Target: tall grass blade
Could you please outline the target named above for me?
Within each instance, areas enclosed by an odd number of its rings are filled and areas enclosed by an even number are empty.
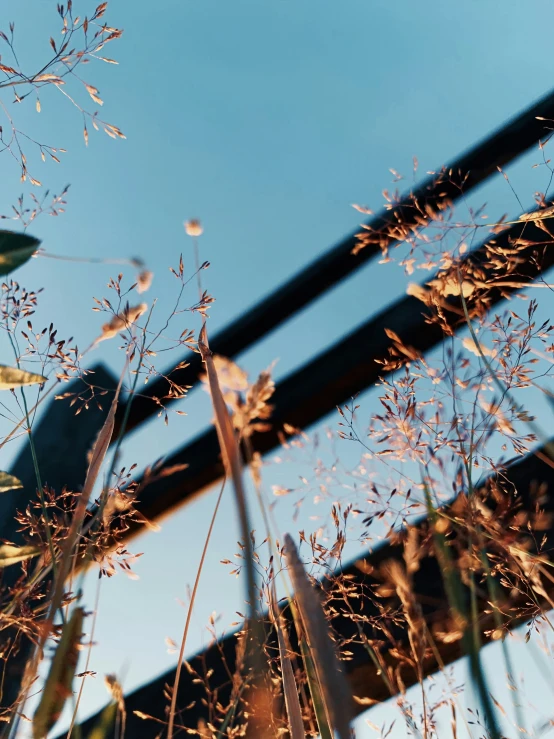
[[[301,623],[297,627],[297,632],[302,635],[299,639],[300,650],[305,668],[307,683],[321,739],[333,739],[333,732],[325,705],[312,658],[310,648],[306,639],[303,634],[303,629]]]
[[[70,571],[71,562],[73,551],[78,539],[95,483],[99,474],[113,434],[115,414],[124,375],[125,369],[122,374],[106,419],[94,445],[82,493],[79,498],[63,548],[60,565],[57,571],[47,617],[41,626],[40,636],[33,657],[27,665],[23,682],[22,695],[26,696],[31,682],[36,674],[39,663],[43,656],[44,647],[52,629],[55,615],[62,603],[65,583]]]
[[[78,607],[74,610],[70,620],[64,624],[60,641],[57,647],[42,694],[41,699],[33,718],[33,739],[44,739],[61,714],[67,698],[71,695],[71,688],[78,660],[78,652],[82,631],[84,613],[82,608]]]
[[[215,419],[215,424],[227,477],[232,480],[234,489],[244,551],[245,568],[247,577],[247,594],[250,632],[252,643],[248,654],[253,671],[251,685],[258,689],[254,704],[257,710],[253,711],[251,716],[253,730],[259,737],[269,736],[267,716],[272,701],[270,693],[265,687],[264,676],[268,673],[262,657],[263,651],[264,634],[257,606],[258,601],[253,547],[251,537],[251,530],[242,473],[242,462],[237,437],[221,389],[212,353],[209,347],[206,326],[204,322],[198,341],[198,347],[206,368],[209,387]]]
[[[289,728],[291,739],[305,739],[305,735],[300,703],[296,684],[289,654],[286,645],[283,630],[284,626],[282,617],[277,608],[275,593],[273,588],[270,606],[270,614],[276,630],[278,641],[281,670],[285,703],[289,724]]]
[[[313,588],[307,576],[293,540],[287,533],[284,539],[286,560],[289,567],[289,572],[310,652],[319,684],[321,685],[325,706],[328,713],[331,725],[341,739],[348,739],[350,735],[350,723],[353,701],[348,684],[339,664],[333,643],[329,634],[329,628],[318,593]]]
[[[242,463],[236,435],[233,426],[219,383],[217,372],[211,351],[209,347],[205,323],[202,328],[198,342],[198,346],[207,371],[208,382],[215,418],[215,423],[226,472],[233,483],[241,526],[241,532],[246,552],[245,563],[248,581],[248,597],[251,617],[254,619],[256,612],[256,592],[255,577],[250,536],[250,530],[242,472]]]
[[[118,703],[114,700],[105,707],[97,724],[87,737],[87,739],[107,739],[114,724],[118,708]]]
[[[72,554],[78,539],[90,500],[113,435],[115,418],[123,377],[123,372],[121,377],[107,416],[94,445],[84,485],[74,512],[68,534],[64,544],[63,553],[59,569],[55,588],[50,609],[50,618],[52,618],[61,603],[65,581],[69,573]]]
[[[470,668],[487,721],[491,739],[501,739],[501,736],[481,662],[479,636],[475,614],[473,614],[473,622],[468,617],[464,599],[461,580],[450,551],[446,538],[437,525],[438,515],[433,505],[429,488],[424,481],[424,492],[427,511],[431,525],[435,547],[436,556],[439,563],[447,596],[456,626],[463,634],[463,644],[469,659]],[[474,597],[474,586],[472,582],[472,597]]]

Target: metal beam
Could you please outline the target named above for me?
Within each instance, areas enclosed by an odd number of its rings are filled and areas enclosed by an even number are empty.
[[[327,578],[323,583],[324,590],[330,595],[338,575],[347,575],[349,588],[364,596],[351,602],[357,617],[366,617],[361,627],[365,637],[382,641],[381,653],[386,664],[389,660],[388,650],[396,646],[405,647],[409,644],[404,629],[390,619],[387,624],[392,641],[374,625],[382,616],[376,602],[398,606],[394,596],[376,596],[376,588],[382,583],[381,566],[390,560],[403,561],[403,547],[401,542],[381,545]],[[339,643],[346,643],[351,656],[343,665],[355,697],[380,702],[392,696],[369,656],[347,608],[339,608],[340,596],[330,625]],[[140,711],[165,722],[168,703],[165,687],[173,685],[175,671],[171,670],[126,696],[127,732],[135,739],[155,739],[163,728],[160,724],[138,718],[133,711]],[[448,632],[449,606],[439,566],[431,551],[422,545],[424,553],[414,577],[414,592],[431,633]],[[554,470],[537,456],[531,454],[509,466],[505,475],[487,481],[502,488],[513,499],[513,489],[517,490],[521,506],[518,511],[536,512],[534,492],[545,484],[548,493],[554,489]],[[201,677],[210,671],[209,683],[212,690],[217,689],[218,700],[224,707],[230,696],[229,672],[233,673],[236,666],[236,635],[229,635],[192,657],[188,662]],[[185,727],[196,729],[199,719],[209,720],[203,684],[183,669],[179,687],[178,707],[182,710],[181,718]],[[486,592],[481,593],[479,629],[485,644],[490,638],[488,631],[494,626]],[[441,662],[447,665],[464,655],[461,641],[446,643],[436,640]],[[416,671],[404,666],[401,673],[403,685],[409,687],[417,682]],[[435,656],[430,653],[425,662],[425,675],[430,675],[440,669]],[[101,717],[99,712],[80,725],[86,737]],[[554,495],[541,495],[546,513],[554,512]],[[505,594],[508,601],[506,613],[525,603],[516,602],[513,595]],[[427,539],[427,521],[419,524],[421,542]],[[550,550],[554,541],[554,530],[551,529],[543,553]],[[529,618],[523,609],[511,627]],[[356,703],[354,709],[356,714],[366,710],[364,704]],[[111,739],[113,735],[108,733],[105,739]]]
[[[507,165],[536,143],[550,134],[550,130],[538,117],[554,119],[554,93],[549,93],[435,175],[429,178],[389,210],[384,210],[368,222],[371,232],[363,231],[370,243],[354,257],[352,252],[358,241],[357,232],[349,235],[323,255],[312,262],[212,338],[211,345],[213,352],[228,357],[235,357],[375,256],[381,252],[381,247],[394,243],[399,237],[399,224],[403,223],[403,228],[419,228],[425,205],[436,209],[437,204],[453,201],[482,183],[500,167]],[[126,432],[130,432],[158,411],[160,407],[152,398],[169,400],[170,384],[165,377],[161,377],[141,390],[141,394],[133,399],[126,425]],[[200,356],[191,352],[184,358],[190,366],[179,370],[168,371],[172,381],[180,385],[195,385],[202,368]],[[121,425],[126,409],[121,405],[116,420],[116,436]]]

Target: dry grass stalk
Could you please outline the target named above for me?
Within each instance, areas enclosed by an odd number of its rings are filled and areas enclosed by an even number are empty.
[[[106,418],[94,445],[91,456],[86,478],[84,483],[64,546],[51,607],[51,618],[61,604],[64,583],[69,573],[71,565],[71,558],[81,530],[92,494],[113,436],[115,416],[124,376],[126,371],[127,364],[123,371]]]
[[[182,667],[185,655],[185,648],[196,596],[208,547],[221,501],[225,485],[225,480],[221,487],[212,516],[206,538],[204,544],[191,596],[180,647],[175,677],[172,691],[167,733],[168,739],[172,739],[173,735],[177,703],[177,698],[181,672]]]
[[[284,541],[285,547],[284,551],[298,607],[319,683],[321,687],[324,701],[331,725],[341,739],[348,739],[350,735],[350,721],[352,714],[352,698],[349,687],[340,666],[329,632],[329,628],[319,596],[312,586],[299,557],[295,544],[290,535],[286,534]]]
[[[64,624],[60,641],[57,647],[41,697],[40,702],[35,712],[33,720],[33,739],[45,739],[48,733],[57,721],[71,692],[71,688],[77,666],[79,645],[81,639],[84,614],[83,609],[79,607],[74,610],[70,620]]]
[[[241,457],[236,434],[220,386],[217,372],[212,354],[209,348],[206,326],[204,322],[198,342],[198,346],[207,370],[208,382],[215,418],[215,423],[225,468],[228,478],[232,480],[237,503],[237,509],[241,525],[241,533],[246,551],[246,566],[248,577],[248,598],[251,617],[255,622],[257,613],[256,602],[257,604],[255,577],[252,565],[252,550],[250,536],[250,529],[243,478]]]
[[[76,507],[67,536],[63,544],[63,550],[57,570],[47,616],[40,629],[40,635],[33,659],[29,663],[26,669],[26,677],[23,684],[23,694],[26,695],[28,688],[36,673],[38,665],[43,657],[44,647],[53,627],[55,615],[62,604],[66,579],[70,572],[72,558],[82,527],[95,484],[99,475],[113,435],[115,415],[125,370],[122,374],[106,419],[94,445],[85,482]]]
[[[422,664],[425,654],[426,643],[425,642],[426,626],[414,593],[413,585],[410,581],[406,569],[397,561],[392,560],[384,564],[384,570],[389,579],[393,583],[405,614],[409,639],[412,652],[418,671],[419,675],[423,675]]]
[[[283,689],[291,739],[305,739],[305,734],[300,703],[290,657],[286,644],[284,632],[286,627],[277,605],[275,591],[273,586],[270,602],[270,616],[276,630],[278,640],[279,656],[282,677]]]
[[[247,577],[247,596],[249,612],[249,625],[252,642],[249,654],[253,669],[254,700],[252,706],[258,706],[262,715],[272,701],[266,690],[264,676],[267,671],[262,658],[262,646],[264,642],[264,636],[259,617],[257,605],[258,600],[250,526],[242,472],[242,462],[236,433],[220,387],[218,376],[212,354],[209,348],[206,326],[204,321],[198,342],[198,346],[207,371],[208,382],[215,418],[215,423],[227,477],[232,480],[235,493],[237,511],[239,516],[242,540],[245,550],[245,566]],[[259,728],[260,735],[265,735],[268,726],[259,723],[257,716],[253,716],[253,721]]]

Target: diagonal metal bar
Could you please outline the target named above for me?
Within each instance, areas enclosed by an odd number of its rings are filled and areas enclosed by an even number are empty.
[[[384,373],[380,362],[388,357],[392,344],[384,329],[393,330],[403,342],[422,354],[439,345],[444,340],[444,333],[437,325],[427,322],[423,305],[416,297],[406,296],[363,324],[278,384],[273,399],[272,428],[267,432],[255,434],[252,438],[253,449],[264,455],[281,445],[283,424],[289,424],[297,428],[306,429],[358,393],[376,383]],[[174,508],[187,502],[223,476],[216,430],[209,429],[166,460],[167,466],[187,464],[187,468],[144,487],[139,493],[136,509],[150,520],[169,514]],[[525,238],[536,243],[534,250],[529,249],[519,268],[518,277],[522,284],[532,281],[554,265],[554,248],[545,248],[551,241],[550,236],[531,222],[516,224],[494,238],[497,248],[507,248],[524,233]],[[486,282],[485,245],[466,257],[466,261],[483,266]],[[514,287],[490,290],[491,306],[515,292]],[[137,522],[129,522],[128,536],[141,532],[142,526]]]
[[[307,266],[211,339],[211,346],[214,353],[229,357],[236,356],[378,254],[383,246],[391,244],[401,236],[400,222],[403,229],[418,228],[425,217],[425,206],[435,208],[441,203],[453,201],[482,183],[500,167],[510,163],[534,144],[548,135],[550,130],[538,117],[554,119],[554,93],[551,92],[447,166],[439,174],[428,179],[389,210],[384,210],[367,224],[371,231],[371,238],[365,249],[353,256],[352,251],[357,244],[357,233],[352,233]],[[125,427],[129,433],[159,410],[155,399],[169,398],[171,387],[167,377],[162,377],[148,385],[133,401]],[[182,385],[195,385],[201,370],[201,360],[198,354],[191,353],[185,358],[189,366],[169,373],[172,382]],[[126,411],[122,405],[116,419],[116,436],[120,428]]]
[[[364,596],[352,601],[354,619],[345,608],[336,608],[330,624],[339,642],[346,643],[351,656],[343,664],[354,695],[361,699],[354,707],[356,715],[367,709],[367,701],[380,702],[391,698],[391,692],[378,672],[363,643],[363,637],[380,640],[383,659],[388,663],[388,650],[393,647],[406,647],[409,641],[403,627],[391,621],[387,624],[392,641],[374,625],[382,616],[375,600],[375,592],[382,580],[380,573],[383,564],[392,560],[403,562],[403,547],[401,542],[381,545],[327,578],[322,585],[331,594],[338,575],[346,576],[349,590]],[[521,506],[518,515],[536,512],[536,489],[546,492],[543,510],[548,514],[554,513],[554,469],[533,453],[510,465],[503,475],[489,479],[486,484],[497,487],[511,495],[514,489],[518,491]],[[162,725],[138,717],[134,712],[139,711],[164,722],[168,704],[166,686],[173,686],[175,671],[171,670],[126,696],[127,732],[136,739],[154,739],[162,729]],[[448,601],[437,561],[430,551],[429,556],[423,555],[414,578],[414,590],[430,633],[447,632]],[[226,705],[231,693],[229,674],[236,670],[236,635],[228,635],[191,658],[189,663],[196,674],[202,676],[210,673],[209,682],[221,705]],[[183,670],[180,683],[178,705],[185,708],[180,716],[185,727],[195,729],[200,719],[210,720],[202,681],[189,671]],[[441,664],[447,665],[463,656],[462,642],[443,643],[439,640],[436,644],[440,660],[438,664],[436,654],[430,654],[424,664],[424,676],[435,673]],[[479,611],[479,628],[485,644],[490,640],[494,625],[486,590],[480,594]],[[528,620],[524,597],[520,604],[512,595],[505,594],[508,601],[506,612],[514,613],[517,606],[523,606],[521,613],[511,626]],[[406,689],[418,681],[415,669],[402,668],[402,681]],[[84,736],[88,736],[100,719],[99,713],[83,722]],[[550,528],[544,552],[551,550],[554,541],[554,530]],[[427,522],[418,523],[421,543],[426,538]],[[354,621],[362,623],[362,637]],[[113,739],[110,732],[105,739]],[[273,635],[268,631],[270,643]]]

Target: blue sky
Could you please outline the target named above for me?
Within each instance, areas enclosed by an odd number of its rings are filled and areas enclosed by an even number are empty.
[[[87,257],[142,257],[156,275],[149,297],[158,296],[157,315],[164,318],[176,292],[169,270],[183,250],[189,271],[193,258],[182,228],[183,219],[198,217],[205,223],[200,250],[213,266],[202,277],[216,301],[209,314],[212,333],[359,224],[360,215],[349,206],[357,201],[377,209],[391,180],[390,167],[410,176],[413,156],[418,156],[421,173],[441,166],[551,87],[551,33],[554,11],[548,1],[467,2],[356,0],[338,3],[329,0],[220,2],[112,0],[106,18],[111,25],[124,28],[123,39],[106,50],[120,65],[90,65],[85,79],[98,87],[105,102],[101,115],[121,128],[128,139],[118,142],[91,130],[88,150],[84,146],[80,115],[53,90],[44,96],[40,116],[32,103],[18,110],[20,128],[44,141],[68,149],[58,166],[29,155],[33,175],[56,191],[71,182],[67,211],[61,218],[39,218],[31,230],[51,253]],[[191,583],[213,503],[213,492],[165,521],[162,532],[137,538],[131,548],[145,553],[137,567],[138,582],[118,577],[103,584],[93,665],[100,677],[88,682],[82,706],[85,715],[107,699],[100,675],[123,670],[129,690],[175,663],[164,644],[164,637],[179,638],[185,611],[177,603]],[[242,357],[240,362],[254,374],[277,358],[276,377],[281,377],[403,292],[405,280],[398,269],[370,264]],[[98,334],[101,319],[91,311],[93,296],[101,297],[113,268],[40,259],[23,268],[17,276],[27,287],[45,286],[39,316],[58,325],[59,335],[76,335],[83,348]],[[196,612],[190,650],[206,642],[205,622],[214,609],[229,624],[242,601],[238,585],[217,562],[233,553],[237,537],[230,497],[224,502]],[[149,424],[126,443],[125,459],[142,465],[180,446],[210,422],[208,401],[200,390],[182,406],[189,415],[174,418],[167,429],[158,422]],[[7,3],[0,26],[14,19],[22,56],[31,62],[47,55],[48,37],[57,31],[55,2],[47,0]],[[510,169],[513,184],[527,205],[534,191],[545,187],[544,173],[529,167],[538,158],[535,152]],[[487,200],[491,216],[518,206],[501,177],[471,197],[475,203]],[[0,212],[6,212],[21,190],[16,171],[5,154],[0,191]],[[294,463],[267,470],[266,486],[298,479],[298,467]],[[106,341],[94,354],[119,374],[122,355]],[[75,0],[76,12],[89,14],[95,3]],[[353,463],[354,452],[340,448],[345,465]],[[281,526],[290,525],[290,507],[283,506]]]

